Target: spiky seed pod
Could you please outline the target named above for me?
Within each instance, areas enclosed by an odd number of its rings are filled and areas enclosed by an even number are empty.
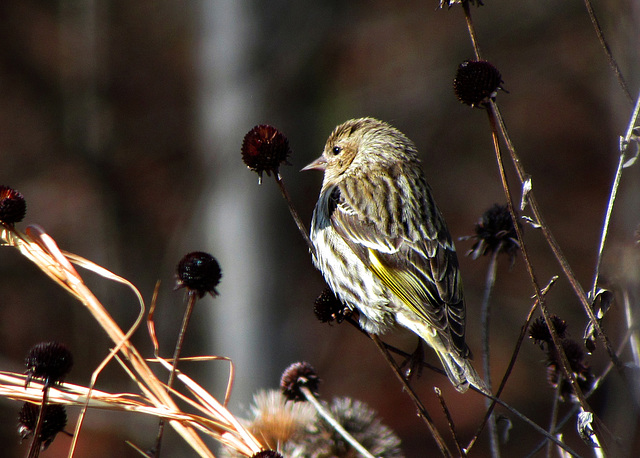
[[[502,80],[500,73],[495,66],[486,61],[468,60],[459,65],[454,81],[454,91],[457,98],[462,102],[473,107],[478,105],[490,98],[494,97],[497,90],[501,88]]]
[[[341,323],[345,318],[347,316],[351,314],[351,310],[340,301],[331,290],[330,288],[325,288],[321,294],[316,299],[314,305],[314,312],[318,320],[324,323],[330,323],[334,321]]]
[[[282,164],[288,164],[287,159],[291,153],[288,140],[284,134],[274,127],[269,125],[257,125],[244,136],[241,152],[243,160],[247,167],[258,174],[261,181],[263,171],[269,175],[273,172],[277,176],[279,172],[279,166]]]
[[[539,317],[530,325],[529,334],[531,339],[543,349],[544,344],[553,345],[551,334],[544,318],[545,317]],[[561,319],[556,315],[551,315],[550,319],[559,338],[564,340],[568,325],[566,321]]]
[[[221,269],[216,259],[211,255],[205,252],[193,252],[184,256],[179,263],[177,269],[177,285],[175,289],[184,288],[195,293],[201,298],[208,293],[215,297],[218,293],[216,287],[219,283],[222,276]]]
[[[562,346],[568,361],[571,370],[581,391],[586,392],[592,388],[594,381],[594,377],[588,364],[585,358],[585,354],[579,343],[569,339],[562,340]],[[547,379],[551,386],[558,389],[560,394],[561,399],[566,400],[574,395],[572,387],[563,375],[558,354],[554,346],[550,345],[547,351]]]
[[[374,456],[385,458],[400,458],[404,456],[400,448],[400,440],[392,430],[383,424],[371,408],[362,402],[348,398],[335,398],[329,407],[332,415],[358,442]],[[316,423],[315,428],[305,435],[303,441],[299,444],[298,449],[304,452],[297,456],[331,457],[350,457],[358,455],[353,449],[324,419],[319,417]]]
[[[45,408],[44,415],[40,437],[43,449],[46,449],[55,438],[58,433],[63,431],[67,423],[66,409],[63,405],[55,404],[48,404]],[[38,418],[40,411],[40,406],[29,402],[25,402],[20,410],[18,422],[18,432],[22,440],[26,440],[33,435],[36,428]]]
[[[25,386],[33,379],[43,379],[46,387],[61,382],[71,369],[73,365],[73,357],[66,345],[56,342],[44,342],[38,344],[31,348],[25,360],[27,378]]]
[[[471,255],[474,260],[481,256],[493,253],[504,253],[508,255],[513,262],[520,247],[513,221],[507,205],[503,205],[495,204],[485,211],[479,221],[475,226],[475,235],[471,236],[463,237],[463,239],[472,239],[476,241],[467,255]]]
[[[7,186],[0,185],[0,222],[12,225],[22,220],[26,214],[26,201],[21,193]]]
[[[281,378],[280,387],[283,394],[288,400],[295,401],[305,401],[306,398],[300,387],[307,387],[315,397],[318,395],[318,387],[320,380],[315,369],[308,362],[298,362],[289,366],[283,373]]]

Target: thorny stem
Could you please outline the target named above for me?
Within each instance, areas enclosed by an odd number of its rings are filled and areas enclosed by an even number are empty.
[[[481,306],[482,337],[483,347],[483,368],[485,376],[485,382],[490,392],[492,391],[490,368],[490,347],[489,343],[490,329],[490,299],[496,279],[497,257],[500,251],[500,247],[492,252],[488,267],[484,293]],[[496,458],[500,458],[500,451],[495,416],[492,414],[489,418],[488,425],[492,457]],[[491,400],[485,397],[485,404],[487,408],[491,405]]]
[[[310,251],[314,259],[316,258],[315,247],[309,237],[309,234],[304,224],[298,214],[296,210],[285,186],[281,176],[277,172],[274,177],[283,196],[287,203],[290,212],[297,226],[300,233],[307,244]]]
[[[630,93],[621,71],[617,63],[605,38],[601,27],[593,9],[590,0],[584,0],[585,6],[599,41],[606,55],[608,61],[615,74],[619,84],[625,95],[631,103],[633,100]]]
[[[345,429],[317,399],[309,389],[307,386],[301,386],[300,389],[305,396],[306,400],[314,406],[316,410],[331,427],[337,432],[361,455],[366,458],[374,458],[374,456],[365,448],[349,433]]]
[[[442,455],[446,457],[452,457],[452,455],[432,420],[426,409],[403,375],[400,368],[391,356],[382,341],[375,334],[369,334],[369,336],[373,341],[381,352],[397,377],[403,386],[405,390],[414,403],[418,410],[419,414],[423,419],[436,442]]]
[[[621,178],[623,169],[627,158],[626,154],[631,141],[632,136],[640,114],[640,93],[635,104],[634,110],[628,125],[626,134],[620,145],[620,152],[618,164],[611,190],[608,203],[602,231],[600,244],[598,252],[594,277],[591,293],[591,299],[595,301],[602,257],[614,204]]]
[[[193,308],[197,299],[197,293],[191,290],[188,290],[187,295],[187,304],[179,334],[174,351],[172,366],[167,384],[167,388],[171,388],[175,379],[177,367],[184,341],[187,328],[192,314]],[[159,419],[158,432],[155,445],[153,451],[153,456],[157,458],[160,456],[161,445],[164,431],[165,423],[164,419]]]
[[[513,205],[513,199],[506,175],[502,156],[498,138],[497,119],[494,101],[490,100],[487,104],[488,109],[487,111],[491,127],[493,141],[500,174],[508,205],[513,221],[529,276],[535,291],[536,298],[539,300],[540,307],[555,348],[556,348],[564,375],[571,384],[573,391],[584,411],[593,412],[586,400],[581,390],[571,369],[567,358],[550,316],[545,300],[542,295],[522,234]],[[604,432],[601,424],[596,421],[597,436],[599,436]],[[608,455],[608,448],[600,439],[604,451]],[[529,198],[533,209],[533,197],[529,194]],[[591,308],[587,307],[591,312],[593,316]],[[566,264],[566,259],[562,258]],[[613,353],[613,357],[618,357]],[[596,323],[594,315],[594,324]]]

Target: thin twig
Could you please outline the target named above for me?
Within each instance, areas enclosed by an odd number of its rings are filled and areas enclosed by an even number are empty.
[[[30,448],[28,454],[28,458],[36,458],[38,457],[42,447],[42,439],[41,437],[45,419],[47,402],[49,390],[49,384],[45,383],[43,391],[42,401],[37,420]]]
[[[640,94],[636,101],[634,109],[628,125],[625,136],[620,145],[620,154],[617,168],[612,185],[603,226],[597,258],[593,283],[591,291],[591,299],[595,301],[602,258],[607,235],[614,204],[621,178],[623,169],[627,160],[627,153],[635,127],[638,122],[638,118],[640,114]]]
[[[545,238],[568,281],[580,301],[594,328],[598,337],[604,346],[609,356],[614,363],[620,374],[624,377],[623,369],[623,365],[613,350],[608,338],[602,330],[584,290],[578,281],[560,247],[543,218],[534,195],[533,188],[527,194],[526,199]],[[509,152],[521,185],[529,181],[529,177],[524,171],[516,152],[498,108],[494,101],[491,99],[487,105],[489,109],[490,118],[497,120],[500,133],[506,145]]]
[[[536,299],[528,314],[517,341],[509,363],[501,381],[500,385],[495,395],[496,399],[500,396],[506,385],[508,379],[514,367],[523,341],[527,333],[527,329],[535,311],[538,307],[539,301]],[[467,452],[472,448],[486,424],[497,402],[493,401],[487,410],[483,419],[472,439],[466,448]],[[542,291],[542,295],[545,296],[553,284],[554,285],[558,277],[554,276]]]
[[[278,172],[274,176],[276,182],[284,198],[287,203],[289,210],[297,226],[300,233],[308,246],[311,253],[314,258],[316,258],[315,247],[309,237],[309,233],[306,228],[304,224],[298,214],[296,210],[285,186],[282,178]]]
[[[477,60],[481,60],[481,54],[475,31],[475,28],[472,21],[470,9],[468,1],[463,1],[462,5],[468,30],[472,43],[474,50],[475,55]]]
[[[558,412],[560,397],[560,391],[562,383],[562,374],[558,374],[558,379],[556,387],[554,391],[554,395],[553,402],[552,411],[549,428],[549,434],[554,434],[555,433],[558,417]],[[551,444],[549,441],[548,444],[546,454],[547,458],[551,458]]]
[[[590,0],[584,0],[585,6],[599,41],[604,51],[608,61],[615,74],[619,84],[625,95],[630,102],[634,102],[632,98],[621,71],[604,36],[604,34],[594,11]]]
[[[461,457],[465,457],[466,453],[461,446],[461,442],[457,434],[454,422],[452,417],[447,406],[441,391],[438,387],[434,387],[434,392],[438,398],[448,423],[449,428],[455,443],[457,451]]]
[[[350,434],[344,428],[331,414],[316,398],[307,386],[301,386],[299,390],[304,394],[306,399],[314,406],[316,410],[331,427],[337,432],[356,450],[365,458],[376,458]]]
[[[175,379],[178,362],[180,357],[188,325],[192,314],[193,308],[198,297],[198,293],[192,290],[187,290],[187,304],[179,334],[174,351],[172,366],[167,384],[167,388],[171,388]],[[156,458],[160,457],[160,452],[165,425],[165,421],[161,418],[158,425],[158,431],[155,445],[152,451],[152,455]]]
[[[570,383],[574,394],[584,411],[593,412],[584,396],[572,370],[554,326],[548,309],[540,288],[522,235],[522,231],[518,224],[517,216],[514,209],[512,195],[505,171],[498,136],[497,119],[494,102],[490,100],[487,104],[489,108],[487,111],[489,118],[494,146],[500,174],[508,205],[514,224],[523,257],[543,315],[546,324],[559,357],[559,361],[564,375]],[[607,428],[596,417],[594,423],[598,431],[595,435],[599,436],[607,432]],[[608,455],[608,446],[600,437],[599,441],[604,451]],[[591,313],[594,323],[597,324],[591,307],[587,307]],[[612,358],[618,359],[616,355],[612,353]],[[531,194],[531,190],[528,199],[533,200]],[[600,329],[601,335],[606,338]],[[564,263],[567,260],[563,257]]]
[[[382,341],[375,334],[369,334],[370,337],[374,342],[385,358],[407,393],[414,403],[418,410],[420,416],[422,417],[435,440],[439,448],[442,455],[446,457],[451,457],[452,455],[438,430],[437,429],[426,409],[403,375],[400,368],[391,356]]]
[[[487,274],[484,293],[481,306],[482,339],[483,345],[483,368],[485,376],[485,383],[490,392],[492,392],[491,376],[490,371],[490,347],[489,343],[490,329],[490,299],[496,279],[497,259],[500,249],[498,248],[492,252],[487,270]],[[499,458],[500,454],[499,443],[495,415],[491,414],[489,418],[488,425],[492,457]],[[485,397],[485,404],[488,409],[491,404],[491,400]]]

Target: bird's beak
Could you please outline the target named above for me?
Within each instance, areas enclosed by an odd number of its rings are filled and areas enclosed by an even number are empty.
[[[314,170],[320,170],[324,171],[326,167],[327,163],[325,157],[321,156],[315,160],[303,168],[302,167],[301,171]]]

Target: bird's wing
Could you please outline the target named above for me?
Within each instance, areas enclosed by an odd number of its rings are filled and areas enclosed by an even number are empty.
[[[429,193],[425,190],[420,208],[407,211],[390,200],[399,198],[381,183],[367,183],[371,187],[364,192],[370,198],[363,199],[361,195],[355,196],[347,179],[342,184],[335,187],[332,192],[331,225],[359,258],[413,313],[432,327],[464,356],[469,352],[464,340],[465,326],[465,310],[462,287],[459,275],[457,257],[446,226]]]

